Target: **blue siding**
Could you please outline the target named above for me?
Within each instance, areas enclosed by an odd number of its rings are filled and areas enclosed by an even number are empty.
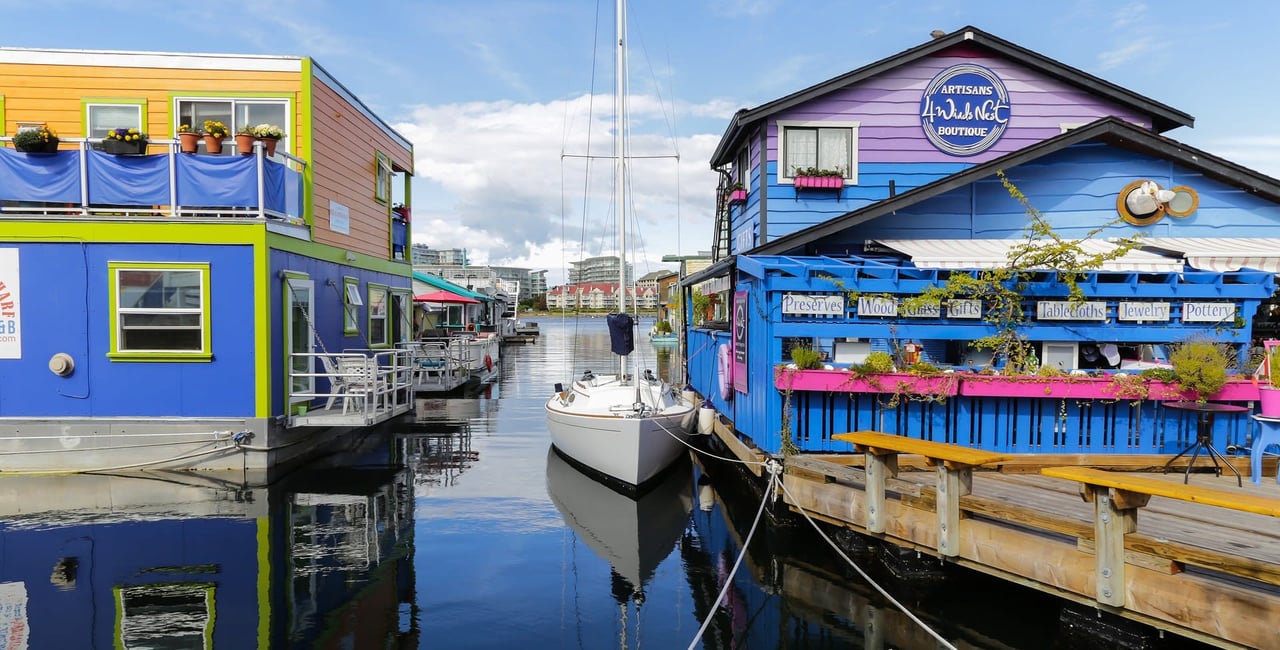
[[[250,417],[254,415],[253,319],[254,305],[253,254],[250,245],[46,243],[20,243],[19,248],[22,297],[23,342],[22,359],[0,360],[0,417],[98,417],[131,416]],[[210,264],[211,343],[214,359],[209,363],[111,361],[107,357],[112,316],[108,311],[108,261],[197,262]],[[51,374],[46,364],[58,351],[70,354],[75,362],[75,372],[66,378]]]

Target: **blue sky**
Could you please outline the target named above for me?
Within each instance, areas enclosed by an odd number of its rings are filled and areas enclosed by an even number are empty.
[[[607,194],[583,208],[584,161],[561,155],[586,153],[586,124],[594,123],[592,150],[608,153],[609,94],[612,88],[612,2],[561,1],[237,0],[209,4],[119,0],[107,6],[86,0],[0,1],[0,14],[10,18],[0,45],[18,47],[310,55],[415,144],[414,239],[438,247],[468,247],[474,261],[545,268],[555,284],[568,260],[609,252],[603,233],[611,227]],[[651,0],[630,6],[633,152],[681,158],[637,161],[635,209],[645,258],[636,270],[654,270],[661,255],[710,249],[715,183],[707,161],[735,109],[754,106],[920,44],[937,28],[949,32],[969,24],[1195,116],[1195,129],[1175,129],[1168,136],[1273,176],[1280,176],[1280,106],[1271,65],[1280,60],[1280,40],[1275,31],[1280,5],[1270,2],[1110,2],[1101,0],[1007,3],[895,1]],[[588,121],[594,44],[599,41],[594,98],[597,117]],[[596,185],[610,172],[603,161],[592,172]]]

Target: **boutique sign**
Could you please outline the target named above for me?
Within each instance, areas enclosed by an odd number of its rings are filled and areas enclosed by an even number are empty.
[[[924,133],[931,143],[941,151],[956,156],[971,156],[985,151],[1001,138],[1006,129],[1011,110],[1007,88],[995,73],[981,66],[970,64],[960,64],[948,68],[937,74],[926,87],[921,99],[920,112]]]

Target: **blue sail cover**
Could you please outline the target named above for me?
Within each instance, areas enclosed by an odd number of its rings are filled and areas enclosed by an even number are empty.
[[[624,313],[608,314],[607,321],[611,344],[611,351],[615,354],[624,356],[630,354],[634,349],[634,321],[630,314]]]

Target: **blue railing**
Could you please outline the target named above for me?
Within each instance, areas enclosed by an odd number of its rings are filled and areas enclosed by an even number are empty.
[[[100,214],[143,216],[216,217],[272,219],[304,224],[302,171],[306,162],[282,152],[268,159],[258,142],[254,155],[179,154],[176,141],[149,141],[148,149],[164,148],[165,152],[145,155],[115,155],[92,149],[99,139],[68,139],[60,142],[76,146],[49,153],[26,153],[0,145],[0,213],[81,216]],[[12,138],[0,138],[0,142],[10,142]]]

